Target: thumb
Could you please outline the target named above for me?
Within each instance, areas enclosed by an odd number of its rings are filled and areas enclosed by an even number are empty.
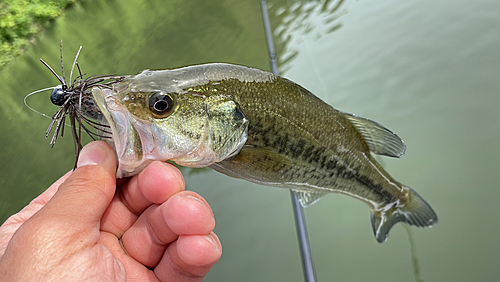
[[[111,147],[103,142],[98,141],[87,144],[81,152],[77,165],[78,167],[64,183],[59,188],[57,192],[44,208],[39,211],[39,216],[46,219],[49,218],[63,224],[69,224],[76,230],[81,229],[88,230],[90,224],[94,227],[99,227],[100,219],[113,198],[116,187],[116,181],[115,177],[116,169],[116,157]]]
[[[56,267],[73,270],[88,266],[86,261],[79,261],[77,266],[62,263],[84,248],[95,245],[99,239],[99,224],[102,216],[114,196],[115,188],[116,158],[110,146],[103,142],[92,142],[83,148],[77,168],[60,186],[52,198],[37,212],[23,224],[19,228],[13,236],[8,245],[4,255],[0,261],[0,276],[4,274],[16,277],[15,281],[30,281],[47,280],[47,278],[32,277],[39,274],[49,275]],[[18,277],[31,277],[29,280]]]

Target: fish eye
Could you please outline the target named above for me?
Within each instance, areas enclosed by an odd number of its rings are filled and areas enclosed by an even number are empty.
[[[57,106],[61,106],[64,104],[65,100],[65,92],[62,85],[57,85],[53,90],[50,97],[52,103]]]
[[[149,107],[152,112],[158,117],[165,117],[171,114],[171,113],[174,108],[174,102],[173,98],[169,95],[164,93],[152,93],[152,94],[149,98]]]

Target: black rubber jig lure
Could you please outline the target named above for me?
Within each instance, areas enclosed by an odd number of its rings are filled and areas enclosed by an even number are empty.
[[[119,82],[129,76],[101,75],[93,75],[85,77],[87,74],[82,74],[80,67],[77,60],[83,46],[79,48],[72,66],[70,74],[69,84],[66,82],[64,69],[62,39],[61,41],[60,55],[61,59],[62,76],[58,75],[43,59],[39,59],[57,78],[61,84],[53,88],[50,98],[53,104],[60,107],[52,117],[52,121],[49,126],[46,132],[47,139],[54,127],[54,132],[50,142],[50,146],[54,146],[59,135],[63,138],[64,132],[64,126],[67,116],[69,116],[71,130],[75,146],[75,154],[76,158],[75,165],[75,169],[82,146],[82,129],[94,140],[97,138],[111,138],[111,133],[107,124],[104,124],[98,121],[102,114],[95,103],[90,89],[95,86],[112,88],[112,84]],[[72,77],[76,65],[79,75],[72,81]]]

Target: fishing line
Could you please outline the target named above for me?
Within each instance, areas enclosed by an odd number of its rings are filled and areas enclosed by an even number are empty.
[[[408,235],[408,239],[410,244],[410,249],[412,265],[414,274],[415,282],[424,282],[420,277],[420,265],[417,257],[416,250],[416,245],[412,230],[411,229],[407,224],[402,224],[402,225],[406,230]]]
[[[25,106],[36,113],[41,115],[50,119],[52,119],[52,117],[48,116],[47,115],[36,110],[30,106],[29,106],[27,102],[27,98],[35,94],[45,91],[50,90],[52,90],[56,87],[49,87],[47,88],[42,89],[35,91],[34,91],[28,94],[24,97],[24,102]]]
[[[52,119],[52,117],[38,111],[28,105],[27,100],[29,97],[35,94],[37,94],[41,92],[49,90],[52,90],[57,87],[50,87],[42,89],[35,91],[34,91],[28,94],[24,97],[24,103],[26,107],[34,112],[47,118]],[[65,124],[65,125],[71,127],[71,125],[66,123]]]
[[[290,189],[297,233],[302,262],[305,282],[313,282],[317,281],[311,251],[307,228],[304,211],[294,191]],[[271,26],[269,18],[266,0],[261,0],[261,5],[267,44],[271,69],[274,74],[278,75],[276,56],[274,48]]]

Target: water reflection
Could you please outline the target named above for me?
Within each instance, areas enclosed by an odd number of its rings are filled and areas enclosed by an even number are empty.
[[[278,64],[281,74],[290,68],[290,63],[298,54],[298,46],[306,41],[317,41],[325,35],[337,30],[343,26],[339,19],[348,12],[344,7],[345,0],[318,0],[282,1],[277,0],[273,1],[269,1],[269,11],[273,18],[274,38],[278,59]]]

